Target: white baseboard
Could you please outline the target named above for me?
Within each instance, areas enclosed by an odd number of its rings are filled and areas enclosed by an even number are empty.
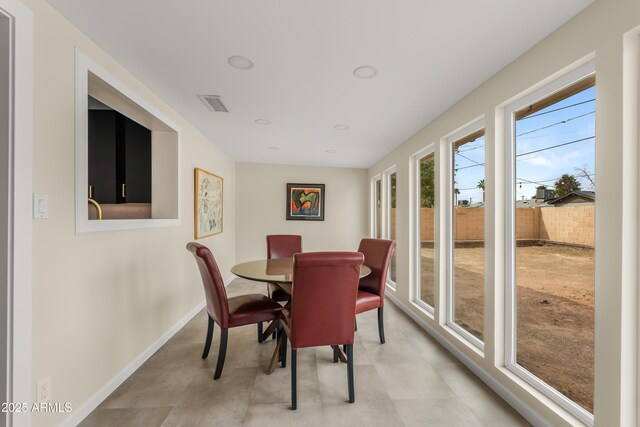
[[[115,376],[81,406],[73,412],[71,416],[62,423],[60,427],[75,427],[81,422],[119,386],[134,372],[192,319],[196,315],[206,306],[206,302],[202,301],[193,309],[182,318],[162,336],[151,345],[141,354],[137,357],[123,370]],[[225,286],[227,286],[235,279],[235,275],[225,280]]]
[[[528,421],[535,426],[551,426],[550,422],[541,416],[525,402],[515,396],[509,390],[482,367],[450,343],[448,339],[446,338],[425,321],[419,317],[408,307],[393,294],[387,293],[386,298],[391,301],[433,337],[485,383]]]

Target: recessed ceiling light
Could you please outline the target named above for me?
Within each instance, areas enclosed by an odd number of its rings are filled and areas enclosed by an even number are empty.
[[[371,66],[363,66],[356,68],[353,72],[354,76],[358,78],[365,79],[374,78],[377,74],[377,70],[375,67]]]
[[[232,56],[228,58],[228,63],[233,67],[237,69],[243,70],[247,70],[251,69],[255,67],[255,63],[249,59],[245,57],[241,56]]]
[[[267,147],[269,150],[273,150],[275,151],[280,150],[280,147],[274,146],[269,146]]]
[[[336,153],[336,150],[330,149],[329,150],[325,150],[325,153],[334,154]]]
[[[254,121],[256,124],[265,125],[270,125],[271,123],[272,122],[266,119],[257,119]]]
[[[338,125],[336,125],[335,124],[334,129],[342,131],[345,131],[349,129],[349,126],[342,124]]]

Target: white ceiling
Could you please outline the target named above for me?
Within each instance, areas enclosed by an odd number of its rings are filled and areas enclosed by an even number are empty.
[[[401,1],[367,0],[178,0],[48,0],[59,11],[236,161],[367,168],[395,148],[449,107],[591,3],[592,0],[407,0]],[[200,94],[221,95],[230,113],[212,113],[195,95]],[[252,70],[236,70],[227,63],[228,57],[242,54],[256,64]],[[352,70],[365,64],[377,67],[378,75],[372,79],[356,79]],[[347,132],[333,129],[339,123],[349,125]],[[255,119],[268,119],[272,125],[256,125]]]

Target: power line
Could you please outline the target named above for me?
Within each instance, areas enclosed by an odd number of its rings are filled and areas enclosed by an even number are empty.
[[[590,137],[580,139],[560,144],[539,149],[520,154],[516,154],[515,158],[535,153],[552,149],[573,144],[586,141],[587,140],[595,138],[595,135]],[[484,166],[484,163],[479,163],[477,164],[471,165],[458,168],[455,169],[456,172],[460,170],[481,166]]]
[[[526,179],[516,177],[516,181],[522,181],[533,184],[540,184],[548,182],[554,182],[560,179],[561,177],[556,178],[552,179],[536,181],[533,181]],[[587,175],[591,178],[595,177],[595,174],[589,174]],[[583,178],[584,176],[582,175],[577,177],[579,178]]]
[[[539,113],[524,117],[519,120],[524,120],[536,117],[565,109],[584,104],[586,103],[595,101],[595,98],[592,99],[573,104],[562,107],[555,109]]]
[[[536,132],[540,130],[546,129],[561,124],[565,124],[570,121],[587,116],[587,115],[594,114],[595,110],[584,114],[569,118],[568,119],[553,123],[546,126],[542,127],[516,135],[518,137]]]
[[[476,164],[462,167],[458,168],[455,168],[455,170],[456,172],[460,170],[476,167],[480,166],[484,166],[484,163],[480,164]]]
[[[546,150],[560,147],[585,141],[590,139],[594,139],[596,135],[589,137],[576,140],[560,144],[553,146],[547,147],[540,149],[520,154],[518,154],[514,157],[519,157],[535,153]]]
[[[466,156],[459,153],[457,153],[457,155],[465,159],[470,161],[475,164],[479,166],[483,166],[484,164],[485,163],[481,164],[480,163]]]
[[[461,150],[457,150],[457,153],[460,153],[474,150],[479,148],[483,148],[484,146],[484,144],[481,144],[481,145],[470,147],[465,148],[467,149]]]
[[[594,114],[596,110],[594,110],[587,113],[576,116],[539,128],[516,135],[517,137],[529,134],[534,132],[552,127],[559,124],[564,124],[570,121],[587,116],[587,115]],[[595,101],[595,98],[588,100],[584,101],[561,107],[556,109],[550,110],[524,117],[521,120],[527,119],[544,115],[554,112]],[[477,146],[469,147],[463,150],[457,150],[456,154],[475,150],[479,148],[484,148],[484,144],[482,144]],[[472,143],[478,141],[476,140],[470,142]]]

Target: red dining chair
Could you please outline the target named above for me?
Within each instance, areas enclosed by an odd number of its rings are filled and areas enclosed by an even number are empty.
[[[371,273],[360,279],[356,303],[356,314],[378,308],[378,325],[380,342],[385,343],[383,314],[384,302],[384,293],[386,285],[387,274],[391,257],[396,247],[396,242],[392,240],[376,239],[366,238],[361,240],[358,251],[364,254],[364,264],[371,268]]]
[[[290,309],[285,308],[281,313],[281,324],[284,333],[279,339],[281,343],[281,366],[286,366],[287,336],[291,344],[291,389],[292,409],[297,409],[297,350],[301,348],[329,345],[334,349],[334,362],[337,362],[338,345],[344,345],[347,355],[347,365],[349,400],[352,404],[355,400],[353,362],[353,353],[355,310],[355,305],[360,269],[365,257],[359,252],[311,252],[294,255],[293,283]]]
[[[270,259],[293,258],[294,254],[302,252],[302,237],[299,235],[266,235],[267,247],[267,258]],[[272,283],[267,284],[269,294],[272,299],[285,302],[289,300],[290,296],[276,284]]]
[[[282,306],[263,294],[249,294],[228,298],[222,277],[216,262],[210,250],[201,244],[190,242],[186,247],[194,256],[201,274],[207,304],[208,322],[208,328],[202,358],[207,358],[212,341],[215,322],[221,327],[221,337],[216,369],[214,375],[214,381],[220,377],[225,362],[228,333],[228,329],[236,327],[269,321],[278,321]]]

